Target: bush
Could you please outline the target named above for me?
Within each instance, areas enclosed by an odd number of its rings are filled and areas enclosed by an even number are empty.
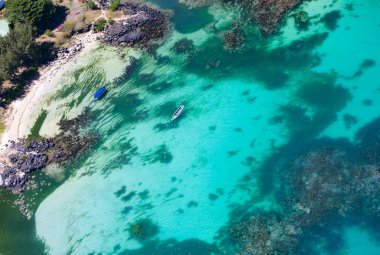
[[[45,35],[49,37],[54,37],[54,33],[49,29],[48,28],[45,32]]]
[[[99,32],[100,31],[104,30],[106,23],[107,25],[107,20],[103,18],[100,18],[96,20],[94,24],[95,30]]]
[[[91,0],[87,0],[87,7],[92,10],[97,10],[98,9],[95,3]]]
[[[71,37],[69,36],[73,35],[75,28],[76,25],[74,21],[69,21],[69,20],[65,22],[62,27],[62,31],[63,31],[66,37]]]
[[[108,24],[113,25],[115,21],[111,18],[108,19]]]
[[[113,0],[110,6],[109,10],[112,11],[116,11],[120,6],[120,0]]]
[[[39,31],[44,30],[51,21],[56,10],[55,6],[51,0],[8,0],[6,4],[7,4],[7,13],[6,11],[7,18],[10,23],[14,24],[18,22],[25,23],[29,23],[33,26],[38,27]]]
[[[37,46],[34,40],[33,27],[29,24],[23,24],[17,23],[11,31],[4,37],[0,37],[0,80],[6,80],[14,78],[19,67],[29,65],[33,62],[35,58],[38,58]]]
[[[4,89],[0,89],[0,106],[7,106],[13,100],[21,95],[22,95],[25,85],[33,79],[37,77],[38,73],[38,66],[51,60],[55,57],[55,51],[52,43],[46,42],[36,43],[35,39],[33,26],[30,24],[15,23],[14,26],[5,37],[0,37],[0,81],[10,80],[13,85],[11,88]]]

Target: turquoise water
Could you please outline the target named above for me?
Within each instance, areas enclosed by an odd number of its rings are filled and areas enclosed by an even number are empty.
[[[125,57],[112,63],[109,52],[116,52],[106,47],[96,50],[97,55],[90,57],[86,66],[73,71],[62,80],[61,87],[46,103],[43,123],[39,123],[39,133],[46,133],[50,122],[59,114],[70,116],[89,104],[98,84],[106,84],[110,91],[102,100],[92,105],[96,120],[92,128],[102,134],[99,143],[89,154],[68,168],[69,177],[38,205],[35,217],[35,236],[43,243],[47,254],[255,254],[238,250],[229,250],[228,228],[252,215],[264,215],[275,212],[285,218],[291,217],[295,206],[286,204],[291,174],[290,167],[297,155],[321,148],[332,147],[355,155],[371,149],[371,160],[361,159],[353,163],[378,166],[377,143],[380,89],[379,73],[380,53],[377,48],[380,43],[380,3],[376,1],[323,0],[304,3],[300,8],[309,13],[310,23],[308,31],[297,31],[290,16],[278,35],[264,39],[250,26],[244,27],[246,42],[240,51],[228,52],[223,45],[223,34],[238,16],[233,10],[213,6],[207,9],[190,10],[174,1],[155,1],[163,8],[175,10],[172,18],[173,32],[154,54],[125,50]],[[377,254],[380,243],[377,212],[357,210],[349,213],[330,211],[316,223],[304,227],[297,246],[290,254],[359,254]],[[129,56],[133,56],[137,62],[123,80],[115,81],[111,79],[112,66],[130,65]],[[174,43],[182,38],[193,39],[194,49],[187,53],[177,53],[172,50]],[[339,10],[341,18],[329,24],[320,21],[324,14]],[[168,126],[171,115],[180,104],[185,104],[185,110],[178,120]]]

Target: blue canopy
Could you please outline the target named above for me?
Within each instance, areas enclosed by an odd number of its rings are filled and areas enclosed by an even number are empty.
[[[5,8],[5,0],[0,0],[0,10],[1,10]]]
[[[104,87],[100,87],[96,92],[94,95],[94,99],[100,99],[102,96],[106,91],[106,87],[102,86]]]

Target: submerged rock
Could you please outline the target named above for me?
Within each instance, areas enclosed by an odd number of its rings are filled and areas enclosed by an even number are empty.
[[[176,42],[172,48],[170,49],[177,53],[188,53],[194,50],[195,49],[194,45],[193,40],[192,40],[185,38]]]
[[[224,35],[224,45],[226,49],[231,50],[236,50],[240,48],[244,43],[245,39],[244,34],[242,30],[238,28],[234,28],[234,29],[227,31]]]

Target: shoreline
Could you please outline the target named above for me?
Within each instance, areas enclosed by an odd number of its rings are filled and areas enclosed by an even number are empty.
[[[128,9],[129,13],[123,11],[124,15],[114,19],[115,23],[110,25],[100,32],[94,32],[92,28],[87,32],[74,35],[69,42],[69,46],[59,50],[57,59],[40,68],[39,73],[40,77],[29,85],[25,94],[22,98],[16,100],[11,103],[3,115],[5,128],[3,134],[0,135],[0,151],[10,141],[27,136],[36,119],[36,112],[40,110],[41,99],[46,101],[45,97],[57,87],[58,79],[75,66],[76,61],[79,56],[87,53],[102,43],[114,46],[120,46],[137,47],[142,46],[152,41],[164,38],[168,30],[167,18],[164,13],[159,10],[154,9],[143,4],[124,3],[120,8]],[[138,32],[142,28],[148,29],[154,27],[155,32],[146,33]],[[105,11],[103,9],[101,13],[95,20],[102,19],[106,17]],[[53,130],[49,135],[54,135],[59,130]]]
[[[48,132],[41,133],[41,129],[37,135],[43,135],[34,139],[30,135],[40,117],[42,112],[46,111],[45,106],[55,111],[61,106],[50,102],[55,91],[64,87],[66,78],[71,77],[70,73],[83,61],[87,62],[91,55],[103,43],[110,46],[142,47],[153,41],[164,38],[168,30],[167,16],[162,12],[142,4],[125,3],[121,8],[127,8],[130,12],[123,10],[124,15],[108,25],[100,29],[95,26],[97,20],[104,19],[105,14],[104,10],[91,24],[91,28],[86,32],[77,34],[71,37],[66,47],[58,48],[56,59],[48,64],[39,68],[39,77],[25,88],[24,96],[12,102],[8,107],[3,115],[4,131],[0,138],[0,186],[9,188],[18,192],[25,190],[29,174],[34,171],[44,169],[49,163],[66,161],[77,156],[84,148],[84,144],[91,144],[96,138],[96,134],[91,134],[80,139],[77,126],[84,122],[80,116],[84,114],[90,116],[89,112],[78,113],[70,118],[65,114],[65,120],[61,119],[62,115],[56,117],[50,126]],[[126,70],[122,61],[119,67],[123,67],[117,77],[123,74]],[[73,142],[66,145],[66,141],[60,140],[63,138]],[[141,29],[148,29],[150,33],[142,32]]]
[[[30,129],[29,127],[34,124],[35,118],[33,118],[40,104],[41,100],[45,100],[44,97],[54,90],[57,86],[58,79],[66,72],[73,68],[78,57],[85,54],[99,45],[98,37],[100,36],[100,33],[94,33],[91,31],[86,33],[74,36],[70,47],[68,47],[66,53],[62,53],[57,59],[47,65],[40,68],[39,73],[40,77],[29,85],[28,89],[25,96],[12,102],[5,112],[3,121],[5,126],[5,130],[1,136],[0,146],[2,150],[9,140],[16,140],[16,139],[27,135]]]

